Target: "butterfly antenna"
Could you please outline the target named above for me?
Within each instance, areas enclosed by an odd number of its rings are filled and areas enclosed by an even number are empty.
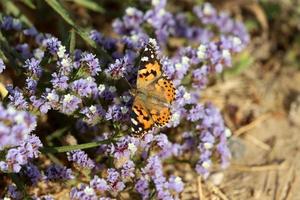
[[[130,88],[130,89],[134,89],[133,88],[128,79],[124,76],[125,77],[123,77],[125,81]]]

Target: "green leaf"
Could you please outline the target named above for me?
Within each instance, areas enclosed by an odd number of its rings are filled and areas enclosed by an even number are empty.
[[[90,0],[70,0],[73,2],[86,8],[96,12],[103,13],[105,12],[104,8],[99,5],[96,1]]]
[[[103,49],[99,48],[95,42],[89,38],[89,34],[80,27],[76,25],[76,24],[72,18],[71,17],[68,11],[61,5],[59,1],[55,0],[45,0],[47,4],[63,18],[67,23],[73,27],[76,32],[89,46],[93,47],[102,59],[112,62],[113,61],[112,59]]]
[[[76,30],[72,29],[71,28],[69,36],[70,38],[69,50],[72,55],[75,49],[76,43],[76,36],[75,31]]]
[[[66,127],[59,129],[53,132],[49,135],[46,137],[46,140],[49,142],[56,138],[58,138],[62,136],[69,128],[70,127]]]
[[[69,12],[61,5],[59,1],[55,0],[45,0],[47,4],[59,14],[67,23],[74,27],[76,26],[75,22],[74,22],[69,14]]]
[[[32,9],[36,9],[36,7],[33,2],[32,0],[21,0],[25,5]]]
[[[62,153],[71,151],[76,150],[91,148],[97,147],[101,145],[102,144],[108,144],[112,142],[112,140],[110,139],[106,140],[100,141],[95,142],[87,143],[76,145],[63,146],[57,147],[43,147],[41,150],[41,152],[46,153]]]

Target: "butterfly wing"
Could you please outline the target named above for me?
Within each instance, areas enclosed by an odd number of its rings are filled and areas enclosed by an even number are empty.
[[[149,42],[149,44],[145,47],[141,58],[140,67],[138,72],[137,83],[137,93],[134,100],[132,108],[131,120],[132,124],[132,130],[136,133],[144,133],[150,130],[155,126],[162,126],[166,125],[169,121],[171,117],[170,105],[175,97],[175,89],[173,84],[171,80],[166,77],[162,75],[162,67],[160,62],[158,58],[157,59],[155,44]]]
[[[136,96],[133,103],[131,115],[132,129],[133,132],[136,133],[141,133],[146,132],[152,129],[155,124],[148,109],[146,105],[139,96]]]
[[[144,48],[144,50],[141,57],[140,67],[138,71],[137,84],[137,89],[140,90],[147,88],[150,84],[157,80],[162,74],[162,68],[160,63],[158,59],[157,58],[156,52],[154,44],[150,43]]]
[[[154,86],[155,88],[155,90],[151,92],[151,95],[154,97],[159,99],[161,101],[170,104],[174,101],[176,93],[175,86],[174,88],[173,82],[166,77],[162,76],[164,77],[161,77],[156,81]]]

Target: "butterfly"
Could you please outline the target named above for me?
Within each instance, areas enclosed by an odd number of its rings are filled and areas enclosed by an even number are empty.
[[[160,60],[158,59],[156,51],[157,47],[156,41],[154,39],[150,39],[148,44],[144,48],[142,52],[140,62],[140,67],[137,76],[136,89],[133,93],[134,99],[132,107],[131,118],[132,128],[133,134],[144,134],[153,129],[153,127],[162,127],[168,123],[171,118],[171,113],[170,109],[171,105],[175,98],[176,91],[173,84],[171,80],[166,77],[163,73],[162,66]]]

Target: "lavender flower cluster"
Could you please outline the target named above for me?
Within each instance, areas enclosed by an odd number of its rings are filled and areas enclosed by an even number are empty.
[[[150,9],[144,12],[134,7],[128,7],[123,18],[114,20],[112,27],[118,37],[114,38],[104,35],[93,29],[89,35],[112,60],[99,59],[98,55],[78,49],[72,52],[57,38],[49,34],[41,33],[33,27],[26,27],[16,19],[4,16],[0,22],[0,30],[9,39],[14,34],[21,34],[29,41],[12,47],[19,53],[23,63],[19,68],[24,74],[24,86],[6,85],[9,95],[0,107],[0,151],[5,156],[0,158],[0,174],[6,175],[14,171],[22,180],[36,186],[40,181],[49,186],[56,184],[61,188],[69,190],[70,199],[111,199],[118,198],[124,193],[134,196],[138,195],[141,199],[180,199],[180,194],[184,189],[184,181],[177,175],[166,176],[164,166],[168,160],[189,162],[195,169],[197,173],[205,178],[209,176],[211,167],[219,162],[223,168],[229,164],[230,154],[227,143],[228,132],[219,110],[210,103],[199,103],[201,99],[201,91],[207,87],[209,77],[224,70],[232,65],[232,55],[244,49],[249,41],[249,37],[243,24],[231,18],[228,13],[218,12],[210,3],[194,6],[192,21],[187,18],[191,13],[180,10],[174,14],[167,10],[167,0],[152,0]],[[164,72],[176,85],[176,99],[172,106],[172,118],[164,130],[155,129],[141,138],[132,136],[130,130],[130,112],[133,98],[126,84],[135,85],[140,51],[150,39],[150,35],[158,40],[157,47]],[[62,113],[66,120],[71,119],[75,137],[80,144],[82,138],[100,143],[99,147],[92,152],[79,149],[66,153],[66,167],[46,153],[43,159],[51,158],[55,163],[43,165],[35,164],[41,159],[39,149],[44,146],[41,141],[43,135],[37,131],[32,134],[37,125],[37,120],[54,113]],[[15,199],[23,199],[24,191],[16,185],[8,184],[5,196]],[[169,50],[171,38],[183,38],[185,43],[172,49],[172,56],[163,55],[161,50]],[[33,199],[54,199],[50,194],[31,195]],[[7,70],[13,70],[0,59],[0,73]],[[69,185],[63,184],[64,181],[71,181]],[[74,168],[70,168],[72,163]]]

